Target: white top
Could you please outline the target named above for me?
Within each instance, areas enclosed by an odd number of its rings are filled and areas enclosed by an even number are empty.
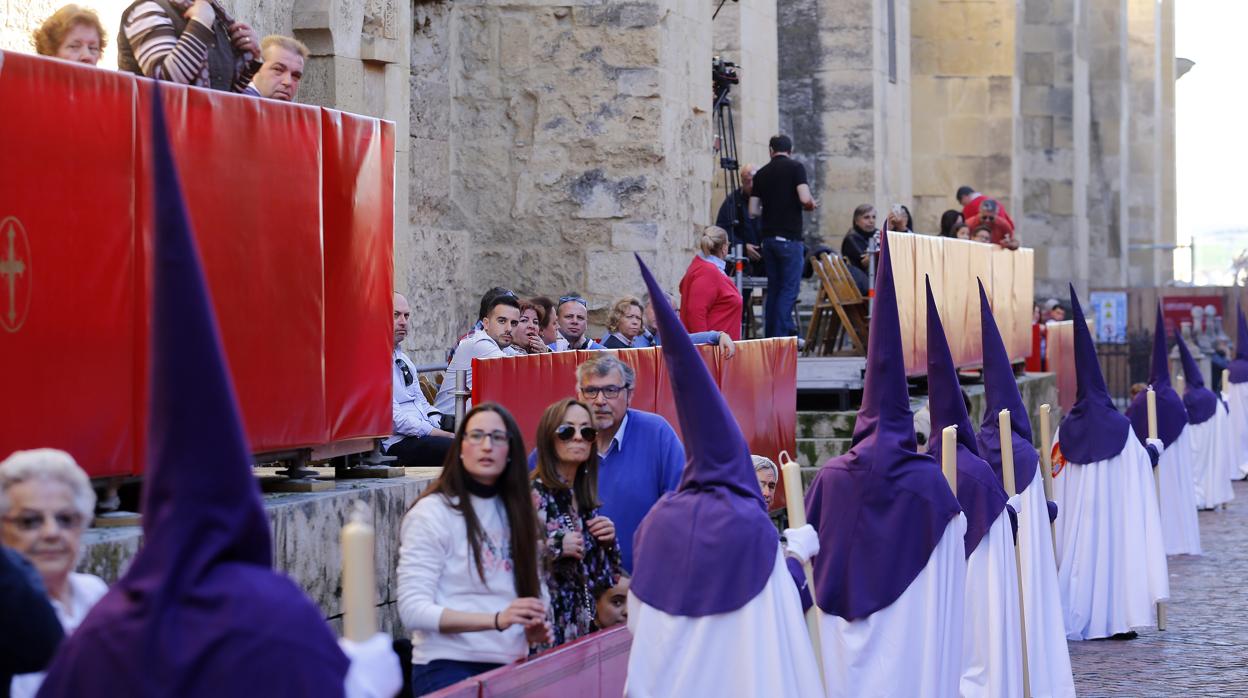
[[[481,551],[485,582],[478,576],[462,515],[453,509],[443,496],[435,494],[423,498],[405,515],[401,526],[399,560],[397,568],[398,610],[405,628],[411,632],[413,664],[424,664],[436,659],[499,663],[508,663],[527,656],[528,647],[522,627],[516,624],[502,632],[493,630],[447,634],[438,631],[443,610],[447,608],[465,612],[497,613],[516,599],[510,544],[510,533],[501,499],[469,497],[485,535]]]
[[[100,578],[91,574],[70,573],[69,579],[70,595],[70,603],[68,607],[54,599],[49,599],[61,623],[66,637],[73,633],[85,618],[90,609],[105,595],[108,589],[107,584]],[[10,692],[11,698],[34,698],[44,679],[46,672],[15,675],[11,681]]]
[[[435,398],[434,407],[441,414],[455,414],[455,371],[467,371],[466,388],[470,391],[472,387],[471,365],[474,358],[482,359],[509,356],[506,352],[499,347],[498,343],[483,330],[476,330],[460,341],[446,370],[446,375]],[[465,410],[470,409],[471,403],[470,399],[466,401]]]
[[[393,435],[382,442],[383,448],[387,448],[408,436],[423,437],[439,426],[438,412],[429,403],[422,391],[415,366],[405,352],[396,348],[393,355],[392,372],[392,393]],[[400,362],[406,366],[412,378],[412,385],[407,385],[400,366]]]

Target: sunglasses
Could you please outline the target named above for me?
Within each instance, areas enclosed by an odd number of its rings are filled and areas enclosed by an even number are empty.
[[[569,441],[575,436],[577,431],[576,427],[568,424],[564,424],[557,428],[554,433],[557,438],[562,441]],[[580,432],[580,436],[584,441],[591,442],[596,438],[597,430],[591,427],[581,427]]]
[[[405,386],[411,386],[414,381],[414,377],[405,362],[400,359],[396,359],[395,364],[400,368],[403,378]]]
[[[46,514],[38,512],[30,512],[15,516],[3,518],[3,521],[10,523],[19,530],[25,532],[32,532],[42,528],[46,520],[51,519],[60,530],[75,530],[82,526],[84,518],[79,512],[60,512],[53,514]]]
[[[561,305],[567,302],[576,302],[582,305],[587,307],[587,301],[583,298],[579,296],[570,295],[560,297],[557,305]]]

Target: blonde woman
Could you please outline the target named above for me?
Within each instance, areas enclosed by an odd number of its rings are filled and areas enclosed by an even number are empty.
[[[698,239],[698,252],[690,264],[680,284],[681,303],[680,318],[688,332],[694,333],[714,330],[725,333],[733,340],[740,340],[743,302],[734,282],[726,273],[725,267],[729,246],[727,232],[722,228],[711,226],[705,229]]]
[[[608,316],[607,325],[608,335],[603,342],[604,346],[609,349],[622,349],[632,347],[634,339],[641,335],[644,330],[643,317],[644,309],[640,299],[631,296],[627,296],[617,301],[613,306]]]

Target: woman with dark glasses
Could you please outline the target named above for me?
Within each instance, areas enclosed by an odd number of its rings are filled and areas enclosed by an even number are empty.
[[[534,502],[546,543],[542,559],[546,584],[550,595],[553,647],[592,632],[597,595],[615,585],[620,571],[620,554],[614,526],[610,519],[600,515],[597,493],[598,463],[596,432],[587,405],[572,399],[564,399],[550,406],[539,421],[536,444],[536,466],[531,476]]]

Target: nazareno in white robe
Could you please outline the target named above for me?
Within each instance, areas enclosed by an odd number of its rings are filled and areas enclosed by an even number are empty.
[[[1008,510],[1003,510],[967,560],[963,639],[963,665],[959,695],[965,698],[996,698],[1000,696],[1021,696],[1023,683],[1019,618],[1018,580],[1012,527]]]
[[[1049,696],[1074,696],[1075,692],[1064,627],[1062,599],[1059,589],[1053,546],[1053,538],[1040,468],[1045,467],[1039,462],[1032,480],[1022,492],[1018,534],[1022,564],[1020,571],[1024,584],[1024,621],[1027,633],[1028,668],[1032,697],[1039,698]],[[1059,509],[1059,519],[1064,515]]]
[[[1224,388],[1229,410],[1232,451],[1236,460],[1236,479],[1248,477],[1248,383],[1228,383]]]
[[[964,539],[967,518],[960,512],[949,524],[922,571],[902,594],[889,606],[854,622],[818,610],[824,679],[828,697],[906,696],[910,698],[946,698],[957,694],[962,670],[962,642],[967,562]],[[739,691],[730,695],[752,695]],[[707,692],[701,692],[696,695],[717,695]],[[774,692],[760,695],[786,695]]]
[[[1202,553],[1199,536],[1199,528],[1196,507],[1194,482],[1192,472],[1192,456],[1191,427],[1186,425],[1176,440],[1163,450],[1159,460],[1160,490],[1160,514],[1166,555],[1190,554],[1197,555]]]
[[[624,695],[630,698],[670,696],[788,696],[799,698],[821,696],[819,670],[796,587],[779,546],[772,575],[760,593],[742,607],[734,612],[698,617],[673,616],[644,603],[630,591],[628,625],[633,636]]]
[[[1211,509],[1234,498],[1230,473],[1237,468],[1232,448],[1229,416],[1224,405],[1219,400],[1214,415],[1201,424],[1189,424],[1187,428],[1191,439],[1195,506],[1200,509]]]
[[[1166,558],[1151,459],[1134,434],[1128,430],[1123,450],[1113,458],[1086,464],[1068,463],[1054,479],[1054,496],[1059,508],[1056,530],[1059,566],[1058,579],[1065,605],[1065,628],[1070,640],[1096,639],[1155,625],[1155,603],[1169,598]]]

